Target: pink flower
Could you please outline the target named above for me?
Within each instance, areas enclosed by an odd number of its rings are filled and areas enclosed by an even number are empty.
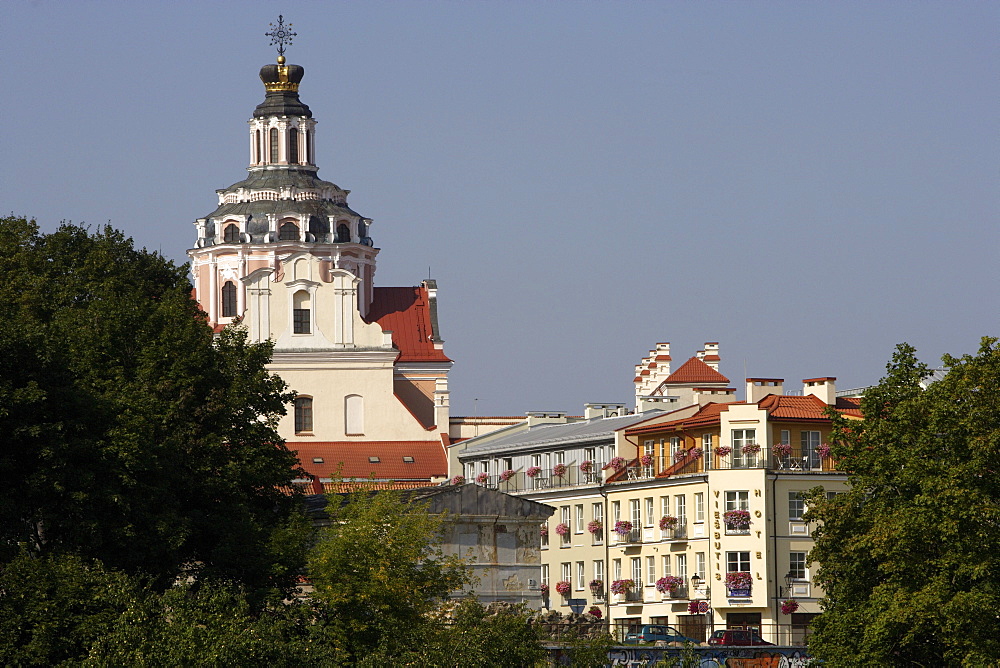
[[[789,615],[797,611],[799,607],[799,603],[797,601],[789,599],[782,602],[781,607],[781,612],[784,614]]]
[[[720,457],[724,457],[729,455],[732,452],[732,448],[729,446],[720,446],[715,449],[716,455]]]
[[[672,529],[676,527],[678,520],[676,517],[664,515],[659,521],[659,528],[662,530]]]
[[[500,475],[500,481],[506,482],[513,478],[516,473],[512,470],[509,469],[504,471]]]
[[[772,445],[772,449],[774,454],[782,456],[787,456],[791,454],[792,448],[790,444],[780,443]]]
[[[627,536],[632,530],[632,522],[625,520],[618,520],[615,525],[614,531],[621,536]]]
[[[664,576],[656,581],[655,586],[656,590],[662,593],[672,593],[679,587],[683,586],[684,582],[683,579],[677,576]]]
[[[569,534],[570,530],[567,524],[563,523],[558,523],[555,529],[556,533],[561,536],[565,536]]]
[[[571,590],[571,583],[568,581],[560,581],[556,583],[555,588],[558,593],[564,596],[569,594]]]
[[[626,463],[625,458],[618,456],[612,458],[608,464],[603,469],[608,469],[610,468],[618,471],[625,467]]]
[[[654,461],[654,456],[649,454],[645,454],[640,457],[640,464],[643,466],[652,466]]]
[[[532,466],[527,469],[525,473],[529,477],[533,478],[537,476],[541,472],[541,468],[537,466]]]
[[[581,472],[587,474],[591,473],[593,470],[593,462],[590,460],[584,460],[579,466]]]
[[[477,483],[481,485],[485,485],[488,481],[489,477],[487,473],[483,472],[477,475],[475,479]]]
[[[567,465],[560,463],[554,466],[552,470],[553,474],[558,477],[563,477],[567,472]]]
[[[457,475],[450,480],[450,485],[465,485],[466,481],[465,477],[461,475]]]

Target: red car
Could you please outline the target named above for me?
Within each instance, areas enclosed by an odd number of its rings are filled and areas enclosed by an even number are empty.
[[[708,645],[750,646],[769,646],[774,644],[763,640],[755,630],[737,629],[725,629],[713,632],[708,641]]]

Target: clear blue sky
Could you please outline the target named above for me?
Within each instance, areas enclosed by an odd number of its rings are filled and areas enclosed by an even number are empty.
[[[215,191],[243,178],[247,161],[247,120],[264,93],[256,71],[275,57],[264,33],[280,11],[298,33],[288,58],[307,69],[300,94],[316,115],[319,175],[351,191],[351,206],[375,221],[371,233],[380,249],[377,285],[415,285],[430,272],[439,282],[442,335],[453,360],[452,407],[455,414],[516,414],[539,409],[581,411],[584,401],[632,401],[634,366],[656,341],[672,341],[675,367],[707,341],[721,342],[722,370],[740,388],[745,375],[785,378],[795,388],[803,377],[837,376],[840,389],[876,382],[897,341],[911,342],[925,361],[976,350],[980,336],[1000,334],[997,255],[1000,248],[1000,2],[248,2],[233,3],[15,2],[4,3],[1,209],[37,218],[47,231],[64,219],[117,225],[142,244],[182,263],[194,237],[193,221],[215,209]]]

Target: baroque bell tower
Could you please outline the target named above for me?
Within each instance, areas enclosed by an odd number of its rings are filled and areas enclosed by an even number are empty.
[[[278,428],[290,448],[299,451],[303,466],[322,478],[322,465],[361,460],[359,471],[343,470],[342,475],[380,478],[378,451],[359,459],[356,446],[384,448],[406,442],[406,464],[422,460],[423,466],[383,472],[387,481],[411,476],[423,480],[447,474],[442,441],[448,430],[448,375],[451,365],[437,331],[436,282],[427,279],[420,286],[377,288],[374,284],[377,253],[370,235],[372,221],[351,209],[347,202],[348,191],[318,177],[316,159],[316,122],[310,109],[298,96],[305,69],[286,62],[284,51],[294,35],[281,17],[267,34],[278,47],[277,62],[259,69],[266,95],[249,120],[249,161],[247,178],[217,192],[218,208],[196,222],[196,246],[189,251],[196,297],[216,332],[227,326],[245,326],[252,341],[274,341],[271,370],[280,375],[297,394],[292,415],[283,418]]]

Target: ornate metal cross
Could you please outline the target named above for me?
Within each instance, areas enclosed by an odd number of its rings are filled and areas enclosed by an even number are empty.
[[[292,24],[284,25],[283,16],[279,14],[279,19],[277,25],[270,23],[271,31],[265,33],[265,36],[271,37],[271,45],[278,45],[278,55],[283,57],[285,50],[285,45],[292,45],[292,38],[298,34],[291,31]]]

